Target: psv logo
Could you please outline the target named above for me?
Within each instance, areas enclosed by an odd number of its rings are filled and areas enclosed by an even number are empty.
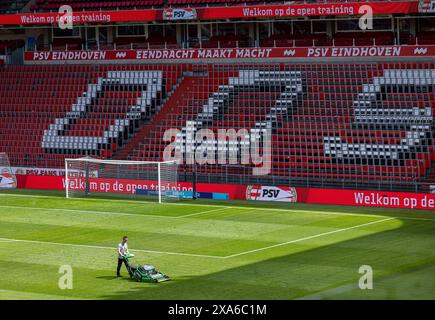
[[[264,197],[273,198],[278,198],[279,194],[280,194],[280,190],[272,190],[264,189],[262,193],[263,198]]]
[[[435,0],[420,0],[419,5],[419,12],[424,13],[430,13],[435,12]]]
[[[183,11],[175,11],[173,14],[174,18],[181,18],[185,17],[185,12]]]
[[[291,202],[297,202],[297,193],[295,188],[289,187],[262,186],[248,186],[246,190],[246,200],[268,201]]]
[[[188,8],[184,9],[178,8],[171,8],[169,9],[165,9],[164,14],[165,21],[166,20],[185,20],[196,19],[197,16],[196,11],[194,8]]]

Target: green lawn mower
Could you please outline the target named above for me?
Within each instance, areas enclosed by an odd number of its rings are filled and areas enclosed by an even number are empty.
[[[171,280],[170,277],[156,270],[154,266],[150,265],[143,265],[137,266],[131,265],[129,260],[135,256],[129,253],[123,257],[129,266],[128,269],[131,279],[137,282],[152,283],[159,283]]]

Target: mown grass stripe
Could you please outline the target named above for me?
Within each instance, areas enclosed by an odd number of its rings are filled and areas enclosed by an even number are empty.
[[[346,228],[339,229],[310,236],[292,240],[285,242],[269,246],[251,250],[238,253],[226,256],[218,256],[197,254],[181,253],[174,252],[160,251],[137,249],[133,250],[140,252],[160,254],[175,255],[208,258],[227,259],[249,254],[270,249],[304,241],[325,236],[354,229],[375,224],[395,219],[396,218],[387,218],[380,220],[374,221]],[[114,250],[114,247],[109,247],[89,245],[74,244],[43,241],[32,240],[28,240],[5,238],[0,238],[0,241],[19,242],[54,245],[69,246],[90,248],[103,249],[109,249]]]
[[[347,213],[327,211],[310,211],[290,209],[261,208],[257,207],[243,207],[225,206],[205,205],[201,204],[195,205],[179,203],[180,204],[168,203],[162,205],[182,205],[194,207],[197,206],[213,207],[217,210],[231,209],[238,210],[256,210],[256,212],[263,211],[271,212],[272,211],[305,214],[314,215],[312,214],[323,215],[352,216],[369,217],[376,217],[383,218],[388,217],[398,219],[421,221],[430,221],[435,222],[435,218],[406,217],[398,216],[387,216],[370,214]],[[21,206],[0,206],[0,207],[9,208],[24,208],[39,210],[57,210],[81,212],[109,214],[129,215],[136,216],[144,216],[164,218],[177,219],[191,216],[202,213],[206,213],[206,211],[197,213],[190,215],[190,214],[178,216],[150,215],[135,214],[129,213],[102,211],[79,210],[56,208],[45,208]],[[138,201],[120,200],[113,200],[119,202],[124,201],[138,203]],[[50,197],[59,199],[59,197],[50,196]],[[30,196],[33,197],[44,197],[42,196]],[[98,200],[96,199],[84,199],[87,200]],[[12,195],[16,197],[21,195]],[[0,194],[0,196],[5,194]]]
[[[366,223],[346,228],[339,229],[314,235],[293,240],[261,248],[243,252],[227,256],[224,258],[232,258],[253,253],[270,249],[274,248],[304,241],[325,236],[338,233],[343,232],[354,229],[379,223],[385,222],[386,221],[396,219],[394,218],[387,218],[385,219],[379,220]]]
[[[42,244],[62,246],[80,247],[84,248],[101,249],[109,249],[115,251],[117,248],[104,246],[86,245],[78,244],[64,243],[44,241],[32,240],[17,239],[7,238],[0,238],[0,241],[11,242],[37,244]],[[147,253],[160,254],[172,255],[187,256],[194,257],[209,258],[220,259],[225,258],[222,256],[216,256],[208,255],[194,254],[174,252],[160,251],[150,250],[136,249],[132,250],[134,251]]]

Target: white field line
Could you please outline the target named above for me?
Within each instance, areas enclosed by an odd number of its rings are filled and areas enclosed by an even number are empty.
[[[116,253],[116,247],[110,247],[90,245],[73,244],[67,243],[63,243],[44,241],[30,240],[26,240],[7,238],[0,238],[0,241],[9,242],[27,243],[36,244],[54,245],[59,246],[66,246],[82,248],[101,249],[108,249],[112,250]],[[208,258],[221,259],[226,258],[223,256],[218,256],[206,255],[196,254],[182,253],[162,251],[148,250],[139,249],[135,249],[131,252],[140,252],[156,254],[174,255],[195,257]]]
[[[396,219],[394,218],[387,218],[380,220],[374,221],[367,223],[361,224],[354,226],[346,228],[339,229],[311,236],[301,238],[273,245],[257,249],[247,251],[227,256],[224,257],[226,258],[232,258],[248,254],[266,250],[286,245],[304,241],[329,235],[337,233],[343,232],[354,229],[379,223],[385,222],[386,221]]]
[[[176,217],[178,218],[183,218],[195,216],[206,214],[212,213],[213,212],[225,210],[234,208],[232,207],[225,207],[221,208],[210,210],[205,211],[196,213],[190,214],[179,216]]]
[[[142,214],[125,213],[121,212],[100,211],[82,210],[69,209],[59,208],[45,208],[37,207],[15,206],[6,206],[0,205],[0,208],[9,208],[26,209],[44,211],[48,210],[49,211],[61,211],[77,213],[99,214],[106,215],[127,216],[143,217],[164,218],[171,218],[169,219],[179,218],[176,216],[170,216]]]
[[[209,213],[214,211],[227,209],[230,207],[212,210],[202,211],[197,213],[184,215],[180,216],[170,216],[158,215],[142,214],[138,213],[138,214],[118,212],[104,211],[80,210],[71,209],[57,208],[45,208],[37,207],[15,206],[6,206],[0,205],[0,208],[11,208],[35,210],[44,211],[62,211],[75,213],[92,214],[112,215],[119,216],[124,216],[145,217],[160,218],[177,219],[192,216]]]
[[[122,203],[133,203],[137,204],[144,203],[157,206],[166,205],[176,205],[193,206],[216,207],[223,207],[220,205],[202,204],[188,203],[184,203],[164,202],[161,204],[155,201],[151,201],[142,199],[138,200],[118,199],[94,198],[69,198],[57,196],[43,195],[37,195],[15,194],[9,194],[0,192],[0,196],[22,197],[37,198],[46,198],[62,200],[73,201],[102,201],[100,200],[106,201]]]
[[[387,218],[385,219],[379,220],[350,227],[327,232],[314,235],[293,240],[278,244],[260,248],[226,256],[219,256],[207,255],[195,254],[181,253],[160,251],[136,249],[135,251],[149,253],[162,254],[173,255],[186,256],[206,258],[221,259],[227,259],[274,248],[290,244],[304,241],[325,236],[358,228],[366,226],[384,222],[396,218]],[[115,248],[109,247],[86,245],[73,244],[31,240],[23,240],[7,238],[0,238],[0,241],[15,242],[19,242],[39,244],[44,244],[64,246],[83,247],[87,248],[104,249],[108,249],[115,250]]]
[[[140,200],[130,200],[108,199],[104,199],[104,201],[120,202],[121,203],[125,202],[129,203],[133,203],[137,204],[141,202],[146,203],[157,205],[168,205],[191,206],[219,208],[230,208],[244,210],[268,211],[283,212],[291,212],[305,214],[335,215],[340,216],[350,216],[373,217],[377,217],[381,218],[388,217],[399,219],[410,220],[431,221],[435,221],[435,218],[404,217],[377,215],[379,214],[347,213],[342,212],[322,211],[317,211],[292,209],[270,208],[257,207],[245,206],[228,206],[218,205],[200,204],[178,203],[170,203],[158,204],[155,202]],[[8,194],[0,192],[0,196],[24,197],[39,198],[43,198],[64,199],[57,196],[50,196],[28,195]],[[100,201],[103,199],[89,198],[71,198],[67,201],[83,200],[90,201]]]

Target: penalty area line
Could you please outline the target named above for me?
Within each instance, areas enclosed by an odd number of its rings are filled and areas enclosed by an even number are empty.
[[[215,209],[211,210],[208,210],[196,213],[190,214],[179,216],[175,217],[178,218],[185,218],[195,216],[207,214],[218,211],[221,211],[229,209],[233,209],[233,207],[224,207],[222,208]]]

